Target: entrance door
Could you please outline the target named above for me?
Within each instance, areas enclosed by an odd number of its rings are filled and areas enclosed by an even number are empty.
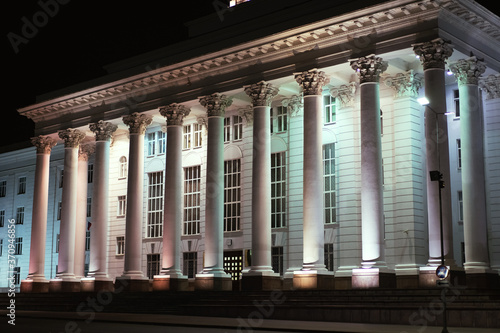
[[[224,251],[224,269],[227,273],[231,275],[233,290],[240,290],[240,282],[242,273],[243,261],[243,250],[237,251]]]

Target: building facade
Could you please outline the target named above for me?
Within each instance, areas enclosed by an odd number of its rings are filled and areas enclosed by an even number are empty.
[[[436,269],[440,264],[450,268],[449,280],[474,286],[497,283],[500,266],[500,213],[498,209],[500,185],[500,110],[499,81],[500,19],[475,2],[455,0],[433,1],[375,1],[366,6],[295,0],[291,2],[276,1],[274,7],[262,1],[246,1],[190,23],[191,40],[109,66],[110,75],[79,87],[42,96],[39,103],[18,110],[37,124],[33,147],[1,154],[0,191],[0,287],[8,287],[12,281],[24,291],[43,291],[107,289],[120,282],[132,290],[171,289],[371,288],[376,287],[423,288],[437,285]]]

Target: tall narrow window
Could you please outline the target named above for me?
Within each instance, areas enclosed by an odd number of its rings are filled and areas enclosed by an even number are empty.
[[[14,254],[17,255],[21,255],[22,253],[23,242],[23,238],[21,237],[17,237],[16,239],[15,237],[15,241]]]
[[[231,121],[230,123],[231,118],[229,117],[225,117],[224,120],[224,142],[226,143],[231,141]]]
[[[283,275],[284,270],[283,269],[283,247],[279,246],[281,247],[272,247],[272,258],[271,256],[272,262],[272,268],[274,272]]]
[[[125,252],[125,237],[123,236],[119,236],[117,237],[116,238],[116,255],[123,255]]]
[[[3,227],[5,222],[5,210],[0,210],[0,227]]]
[[[58,203],[57,216],[57,220],[61,220],[62,204],[62,203],[60,200]]]
[[[163,215],[163,171],[159,172],[149,173],[148,176],[149,181],[148,186],[148,195],[147,218],[147,238],[156,237],[162,237]]]
[[[285,152],[280,152],[271,154],[271,224],[272,228],[277,228],[286,227],[286,163]]]
[[[155,154],[156,146],[156,132],[152,132],[147,134],[147,156],[152,156]]]
[[[197,148],[202,147],[202,125],[197,123],[193,124],[193,133],[194,145],[193,143],[194,148]]]
[[[288,120],[287,107],[282,106],[278,106],[280,107],[277,107],[277,132],[283,132],[287,131],[288,124]]]
[[[94,175],[93,170],[94,172],[93,164],[88,164],[88,175],[87,179],[88,183],[93,183],[93,173]]]
[[[183,127],[183,149],[190,149],[191,147],[192,142],[190,141],[192,140],[191,125],[186,125],[184,126]]]
[[[127,164],[127,159],[125,156],[121,156],[119,160],[119,178],[126,178],[127,176],[128,171],[127,170],[128,165]]]
[[[58,253],[59,253],[60,238],[60,234],[57,234],[56,237],[56,245],[55,252]]]
[[[334,123],[336,120],[336,107],[337,109],[336,103],[336,99],[330,95],[327,95],[323,96],[324,119],[324,123],[327,124]]]
[[[19,267],[14,267],[13,274],[14,279],[14,283],[15,285],[19,285],[20,283],[20,274],[21,268]]]
[[[461,139],[457,139],[456,141],[457,147],[457,168],[460,169],[461,169]]]
[[[59,177],[59,188],[62,188],[63,186],[64,174],[64,170],[60,170]]]
[[[147,254],[147,275],[149,279],[153,279],[154,275],[158,275],[160,271],[160,255],[161,254],[158,253],[154,254]]]
[[[189,167],[184,168],[184,202],[183,231],[183,235],[192,235],[200,233],[200,210],[201,206],[200,198],[201,200],[200,185],[201,183],[200,166]]]
[[[3,239],[0,239],[0,256],[2,256],[3,252]]]
[[[163,131],[158,131],[157,133],[158,141],[158,145],[157,154],[164,154],[166,151],[166,133],[162,132]]]
[[[117,212],[117,216],[122,217],[124,217],[126,213],[126,196],[124,195],[122,196],[118,196],[118,203]]]
[[[232,117],[233,121],[233,140],[236,141],[241,140],[242,138],[242,134],[243,126],[242,117],[237,115],[235,115]]]
[[[224,231],[227,232],[240,230],[240,219],[241,211],[240,213],[241,195],[241,160],[239,159],[226,161],[224,163]]]
[[[455,117],[460,117],[460,105],[459,94],[459,90],[457,89],[458,90],[453,90],[453,99],[455,110]]]
[[[194,278],[196,273],[197,265],[197,252],[184,252],[183,255],[183,275],[187,276],[189,278]]]
[[[87,230],[86,232],[85,247],[85,251],[89,251],[90,249],[90,230]]]
[[[461,222],[463,221],[463,196],[462,191],[458,191],[458,221]]]
[[[324,246],[324,255],[325,265],[328,271],[334,271],[334,260],[333,243],[325,243]]]
[[[3,180],[5,181],[0,181],[0,197],[5,197],[6,195],[7,185],[7,181]]]
[[[384,131],[383,132],[384,128],[383,115],[383,112],[381,108],[380,110],[380,123],[381,135],[383,135]]]
[[[334,142],[329,144],[323,145],[323,166],[324,178],[323,176],[324,184],[324,224],[331,224],[336,222],[336,177],[335,173],[336,169],[335,156],[335,146]]]
[[[24,175],[23,177],[19,177],[18,182],[18,194],[25,194],[26,192],[26,178]]]
[[[17,207],[16,214],[16,224],[24,224],[25,207]]]
[[[91,217],[92,209],[92,197],[88,197],[87,200],[87,217]]]

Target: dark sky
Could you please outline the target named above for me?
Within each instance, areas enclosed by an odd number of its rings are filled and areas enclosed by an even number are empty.
[[[18,0],[5,3],[3,12],[3,56],[6,75],[2,75],[7,88],[1,104],[3,125],[0,129],[0,147],[17,142],[28,140],[33,134],[33,123],[25,118],[18,115],[16,109],[35,103],[35,96],[107,74],[101,67],[107,64],[173,43],[186,37],[186,30],[183,23],[192,19],[216,12],[213,4],[214,0],[153,1],[149,0],[133,1],[89,0],[59,0],[63,5],[54,0]],[[8,37],[10,32],[22,37],[26,20],[32,23],[39,18],[39,25],[36,30],[24,31],[32,35],[20,44],[16,53]],[[41,16],[41,3],[51,4],[58,3],[58,9],[52,5],[48,7],[52,15]],[[484,1],[478,1],[494,12],[495,8]],[[227,0],[215,0],[222,2]]]

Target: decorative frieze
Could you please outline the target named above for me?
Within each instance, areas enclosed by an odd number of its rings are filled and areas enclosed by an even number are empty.
[[[184,118],[189,115],[191,110],[187,107],[183,105],[175,103],[169,105],[164,107],[160,107],[159,111],[162,116],[166,118],[167,126],[182,126]]]
[[[135,113],[129,115],[123,116],[122,120],[128,127],[129,125],[129,132],[132,134],[144,134],[146,130],[146,127],[152,123],[152,117],[148,115],[135,112]]]
[[[324,72],[316,69],[311,69],[311,70],[298,73],[294,74],[295,79],[302,89],[303,94],[304,96],[311,95],[322,95],[322,90],[325,85],[329,83],[329,79]]]
[[[282,102],[282,106],[287,107],[289,113],[292,117],[301,115],[300,114],[303,109],[303,97],[300,95],[294,95],[289,98],[283,99]]]
[[[342,85],[338,87],[334,87],[330,88],[330,95],[335,98],[339,103],[340,108],[350,107],[354,106],[354,101],[355,93],[358,85],[354,82],[350,82],[350,83],[346,85]]]
[[[67,148],[74,148],[78,147],[85,137],[85,133],[84,133],[79,130],[69,128],[71,129],[61,130],[58,132],[58,136],[63,140],[64,140],[65,146]]]
[[[117,125],[111,124],[113,123],[102,121],[104,120],[99,120],[98,122],[94,123],[90,123],[89,126],[90,130],[95,134],[96,140],[97,141],[109,141],[111,138],[113,134],[117,129]]]
[[[52,148],[57,144],[56,140],[48,136],[40,136],[42,135],[35,137],[31,138],[31,142],[36,148],[38,154],[50,154]]]
[[[419,58],[423,66],[424,70],[434,68],[443,69],[445,68],[446,60],[453,54],[453,49],[450,41],[445,40],[441,38],[437,38],[429,42],[420,43],[412,45],[414,52]]]
[[[254,107],[259,106],[270,106],[272,100],[277,94],[279,89],[275,87],[271,84],[264,81],[257,82],[259,83],[246,86],[244,86],[244,90],[247,95],[251,97],[252,101],[252,104]]]
[[[379,82],[379,78],[382,73],[387,69],[388,63],[381,58],[372,54],[367,56],[349,60],[351,68],[355,70],[358,74],[360,80],[360,84],[370,82]]]
[[[463,85],[468,84],[478,85],[480,76],[485,72],[486,68],[482,59],[478,59],[476,56],[472,56],[467,59],[461,59],[451,64],[450,64],[449,68],[455,76],[457,80],[459,85]]]
[[[224,117],[225,113],[225,109],[232,104],[232,100],[225,95],[218,93],[214,93],[214,94],[198,98],[200,103],[200,104],[207,109],[207,117]]]
[[[417,97],[419,89],[423,86],[423,78],[421,74],[416,73],[412,70],[409,71],[384,78],[384,83],[389,87],[393,88],[396,98],[407,97]]]
[[[480,79],[479,82],[479,86],[486,94],[486,99],[493,99],[500,98],[500,74],[495,74],[497,75],[490,75],[485,78]]]

